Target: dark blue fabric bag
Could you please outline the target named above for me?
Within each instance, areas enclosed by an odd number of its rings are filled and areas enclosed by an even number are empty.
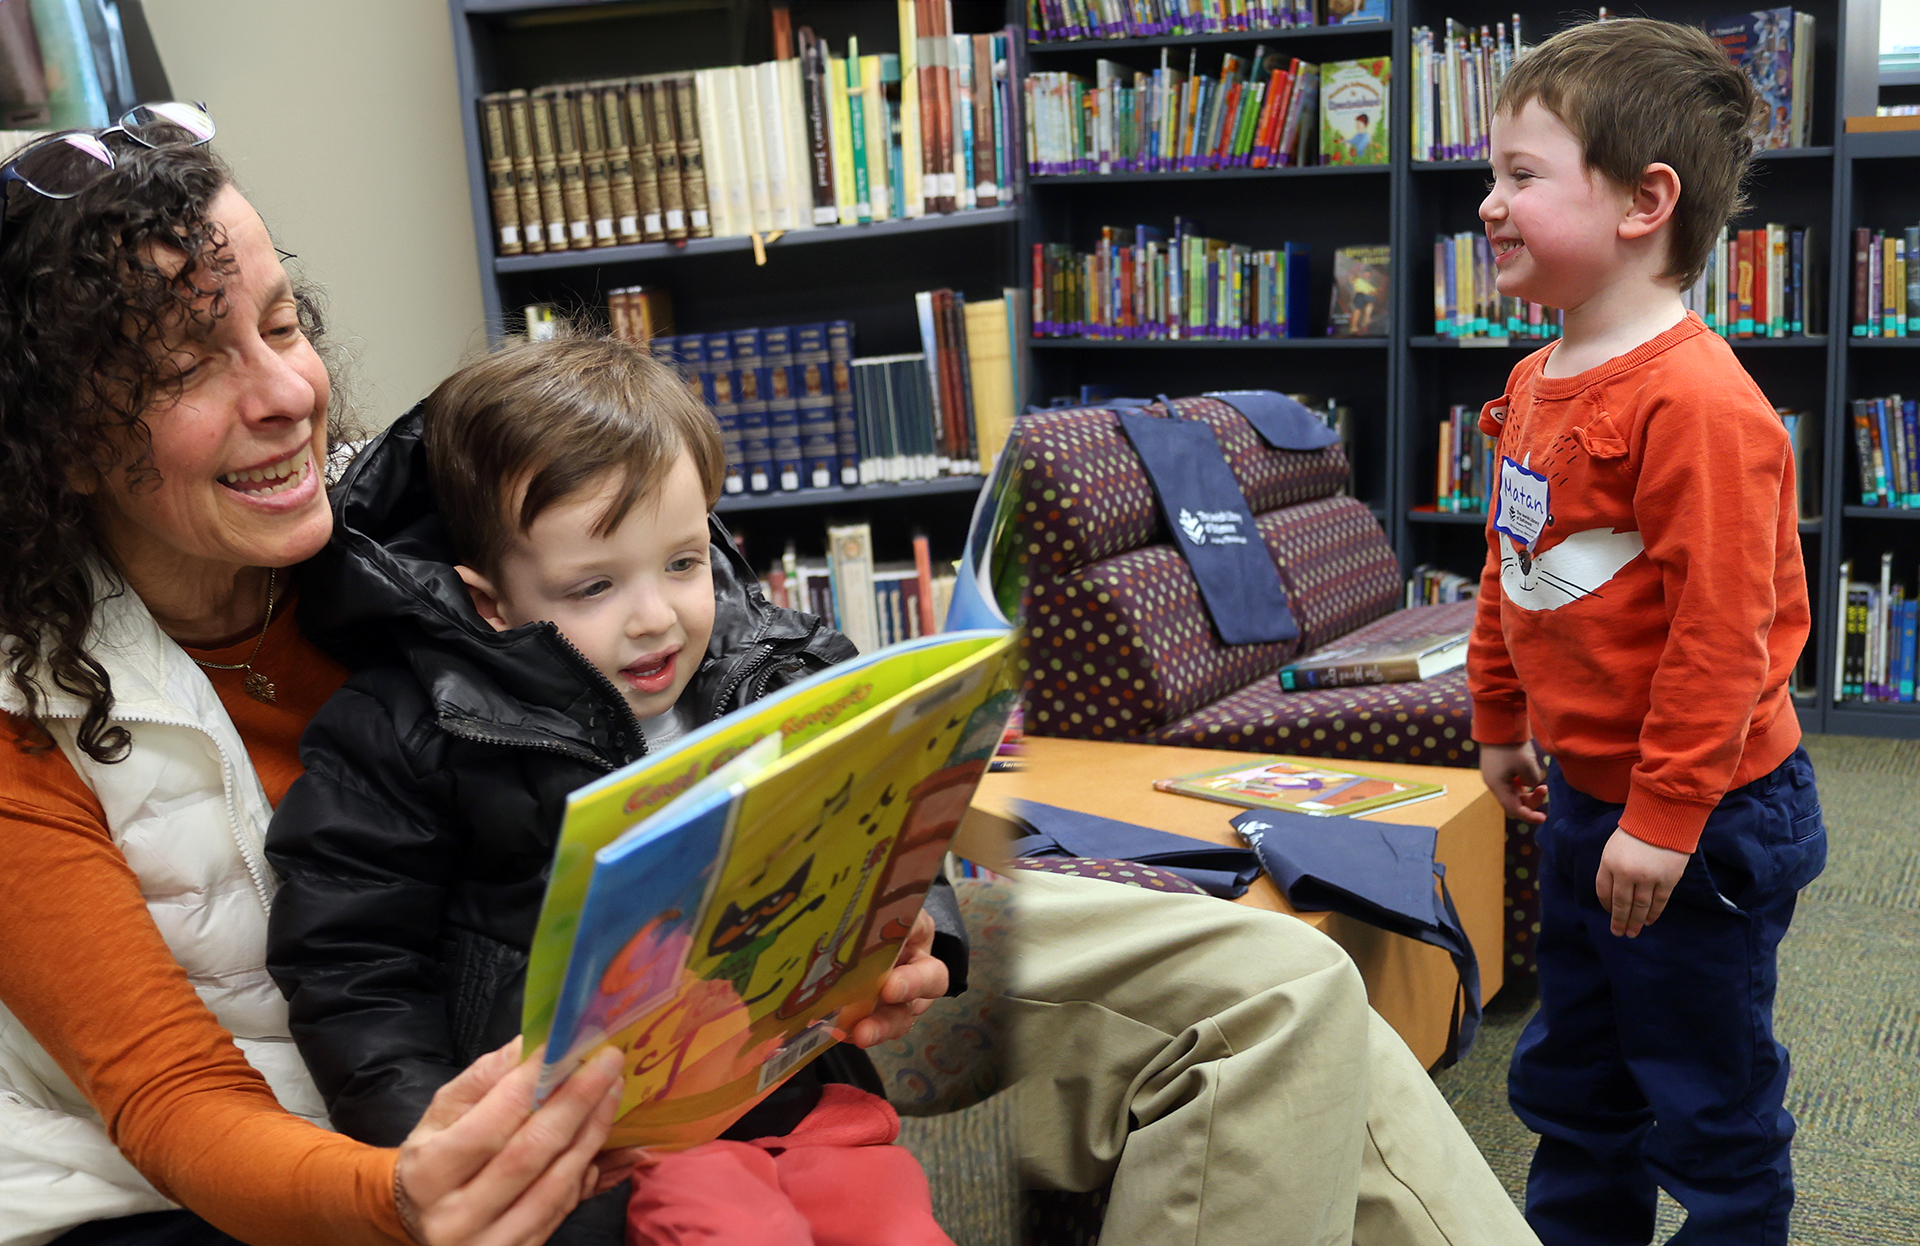
[[[1169,404],[1167,418],[1119,411],[1118,418],[1149,478],[1170,530],[1196,579],[1204,603],[1222,641],[1227,644],[1268,643],[1295,639],[1299,635],[1276,565],[1258,531],[1244,495],[1230,469],[1211,426],[1201,421],[1180,419]]]
[[[1240,412],[1270,446],[1276,449],[1299,452],[1317,451],[1338,442],[1339,434],[1310,409],[1286,395],[1270,390],[1211,391],[1203,396],[1224,401]]]
[[[1471,1048],[1481,1018],[1480,979],[1477,958],[1446,887],[1444,866],[1434,860],[1435,828],[1378,823],[1344,816],[1321,817],[1274,810],[1253,810],[1230,820],[1296,910],[1331,910],[1445,950],[1453,960],[1460,979],[1447,1047],[1437,1067],[1449,1067]]]
[[[1017,800],[1010,802],[1014,817],[1034,833],[1014,843],[1009,851],[1015,856],[1058,856],[1119,859],[1169,870],[1223,900],[1241,897],[1262,868],[1254,852],[1031,801]]]

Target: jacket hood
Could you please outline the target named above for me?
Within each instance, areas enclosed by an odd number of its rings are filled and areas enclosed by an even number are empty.
[[[301,567],[300,625],[314,643],[351,670],[393,662],[411,666],[444,725],[466,722],[499,733],[574,740],[615,761],[639,752],[625,736],[634,719],[622,695],[547,621],[498,632],[480,617],[454,567],[451,543],[429,487],[421,428],[423,407],[417,406],[372,441],[351,462],[330,494],[336,526],[327,547]],[[697,725],[729,709],[730,677],[770,644],[807,641],[822,628],[809,617],[772,607],[723,525],[709,515],[716,614],[706,657],[681,701]]]

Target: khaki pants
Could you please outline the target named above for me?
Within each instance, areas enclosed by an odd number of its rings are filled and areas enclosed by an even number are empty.
[[[1015,876],[1009,952],[1012,988],[997,1005],[1012,1056],[1022,1173],[1031,1185],[1077,1191],[1114,1183],[1101,1239],[1117,1246],[1237,1246],[1241,1244],[1536,1244],[1520,1214],[1409,1049],[1369,1007],[1358,971],[1339,946],[1298,920],[1201,896],[1171,894],[1078,877],[1022,871]]]

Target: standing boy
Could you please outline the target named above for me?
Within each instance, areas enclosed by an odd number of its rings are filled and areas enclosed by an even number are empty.
[[[1511,815],[1540,825],[1540,1009],[1518,1044],[1510,1075],[1510,1102],[1541,1139],[1529,1175],[1526,1215],[1546,1244],[1649,1242],[1658,1185],[1688,1209],[1687,1240],[1785,1244],[1792,1197],[1786,1054],[1770,1031],[1778,948],[1800,889],[1825,863],[1825,831],[1787,684],[1810,627],[1789,436],[1732,351],[1680,302],[1740,202],[1759,101],[1744,76],[1699,29],[1641,19],[1574,26],[1526,53],[1504,81],[1492,127],[1494,181],[1479,211],[1496,255],[1499,293],[1565,309],[1565,337],[1522,361],[1480,424],[1498,443],[1499,468],[1469,668],[1483,775]]]

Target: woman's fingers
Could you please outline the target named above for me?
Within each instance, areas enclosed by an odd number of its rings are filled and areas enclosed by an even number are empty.
[[[598,1054],[573,1074],[538,1111],[528,1115],[540,1063],[530,1060],[507,1071],[457,1118],[436,1127],[424,1122],[402,1149],[400,1178],[413,1204],[422,1239],[432,1245],[470,1242],[474,1246],[530,1246],[541,1241],[585,1193],[594,1156],[600,1151],[618,1108],[621,1056],[611,1049]],[[443,1118],[472,1095],[471,1084],[437,1102],[429,1117]]]

